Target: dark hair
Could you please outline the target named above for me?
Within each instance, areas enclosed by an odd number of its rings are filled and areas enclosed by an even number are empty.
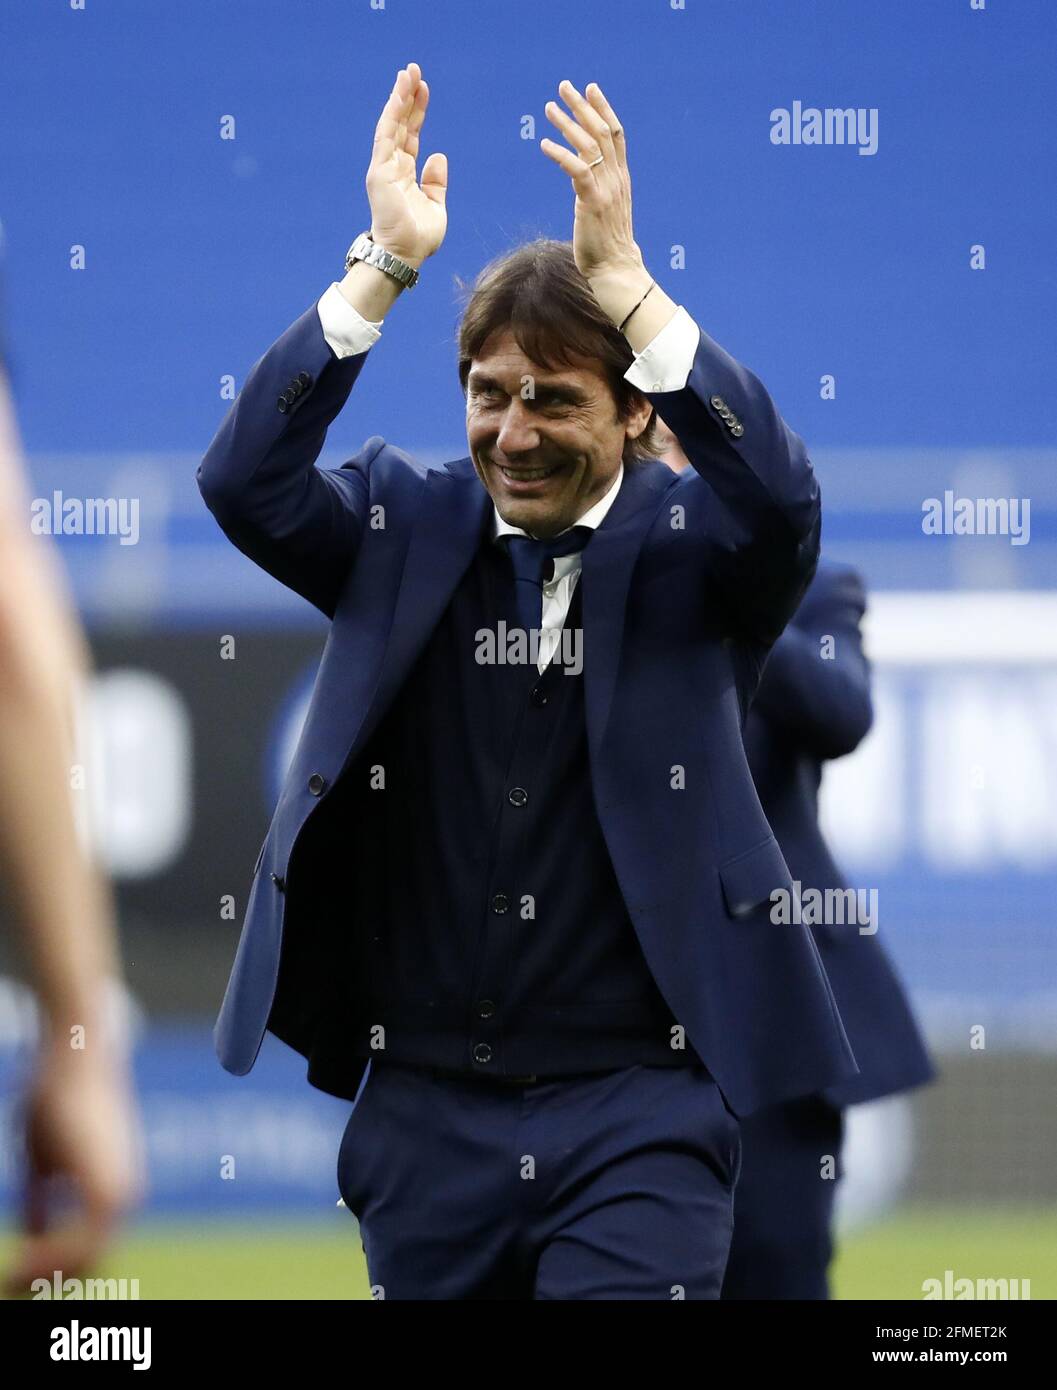
[[[520,349],[534,362],[552,372],[561,366],[573,366],[575,357],[596,363],[615,399],[618,419],[625,421],[632,408],[646,398],[623,377],[636,356],[623,335],[603,312],[574,260],[572,243],[540,237],[494,259],[479,273],[471,287],[456,275],[457,287],[468,296],[458,331],[458,372],[465,397],[470,367],[493,332],[512,331]],[[624,440],[623,461],[626,466],[658,456],[657,415],[653,411],[643,432],[637,438]]]

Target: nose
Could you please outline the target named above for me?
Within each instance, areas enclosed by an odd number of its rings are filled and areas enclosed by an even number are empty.
[[[538,448],[540,440],[539,432],[524,402],[515,396],[510,402],[503,415],[497,438],[498,448],[508,457],[530,452]]]

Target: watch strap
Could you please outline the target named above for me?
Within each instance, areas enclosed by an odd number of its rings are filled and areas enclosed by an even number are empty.
[[[373,241],[368,232],[361,232],[354,241],[347,252],[345,264],[346,270],[350,270],[357,260],[362,260],[394,278],[403,288],[413,288],[420,278],[418,270]]]

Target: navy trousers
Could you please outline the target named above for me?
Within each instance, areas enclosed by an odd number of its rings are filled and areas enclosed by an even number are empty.
[[[425,1300],[502,1299],[718,1299],[731,1238],[733,1197],[740,1151],[739,1127],[707,1070],[701,1064],[675,1068],[643,1066],[515,1084],[431,1072],[375,1059],[369,1064],[340,1145],[337,1182],[345,1204],[358,1219],[374,1298]]]
[[[843,1112],[819,1097],[810,1097],[757,1111],[741,1120],[742,1162],[734,1206],[734,1232],[722,1293],[723,1300],[823,1300],[829,1297],[827,1270],[832,1256],[831,1223],[836,1186],[841,1175],[840,1154],[843,1131]],[[832,1168],[834,1177],[822,1175]]]

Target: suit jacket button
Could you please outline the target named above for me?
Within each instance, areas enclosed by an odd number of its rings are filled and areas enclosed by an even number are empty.
[[[744,427],[740,422],[735,424],[731,428],[731,433],[736,437],[741,437],[744,432]]]
[[[486,1043],[477,1043],[473,1050],[473,1057],[474,1061],[482,1064],[487,1063],[492,1059],[492,1048]]]
[[[285,888],[285,879],[281,876],[273,872],[270,876],[271,879],[280,893],[284,892]]]
[[[277,401],[277,408],[282,413],[287,413],[288,409],[288,403],[284,395],[279,397]]]
[[[326,780],[321,774],[315,773],[310,776],[307,784],[309,792],[314,796],[320,796],[326,785]]]
[[[485,1020],[491,1018],[495,1013],[496,1007],[493,1001],[485,999],[480,1001],[477,1006],[477,1011],[478,1017]]]
[[[719,395],[713,395],[710,399],[711,403],[716,410],[722,412],[727,408],[724,400]]]
[[[298,375],[297,379],[303,388],[307,388],[312,385],[313,379],[310,373],[303,370]]]

